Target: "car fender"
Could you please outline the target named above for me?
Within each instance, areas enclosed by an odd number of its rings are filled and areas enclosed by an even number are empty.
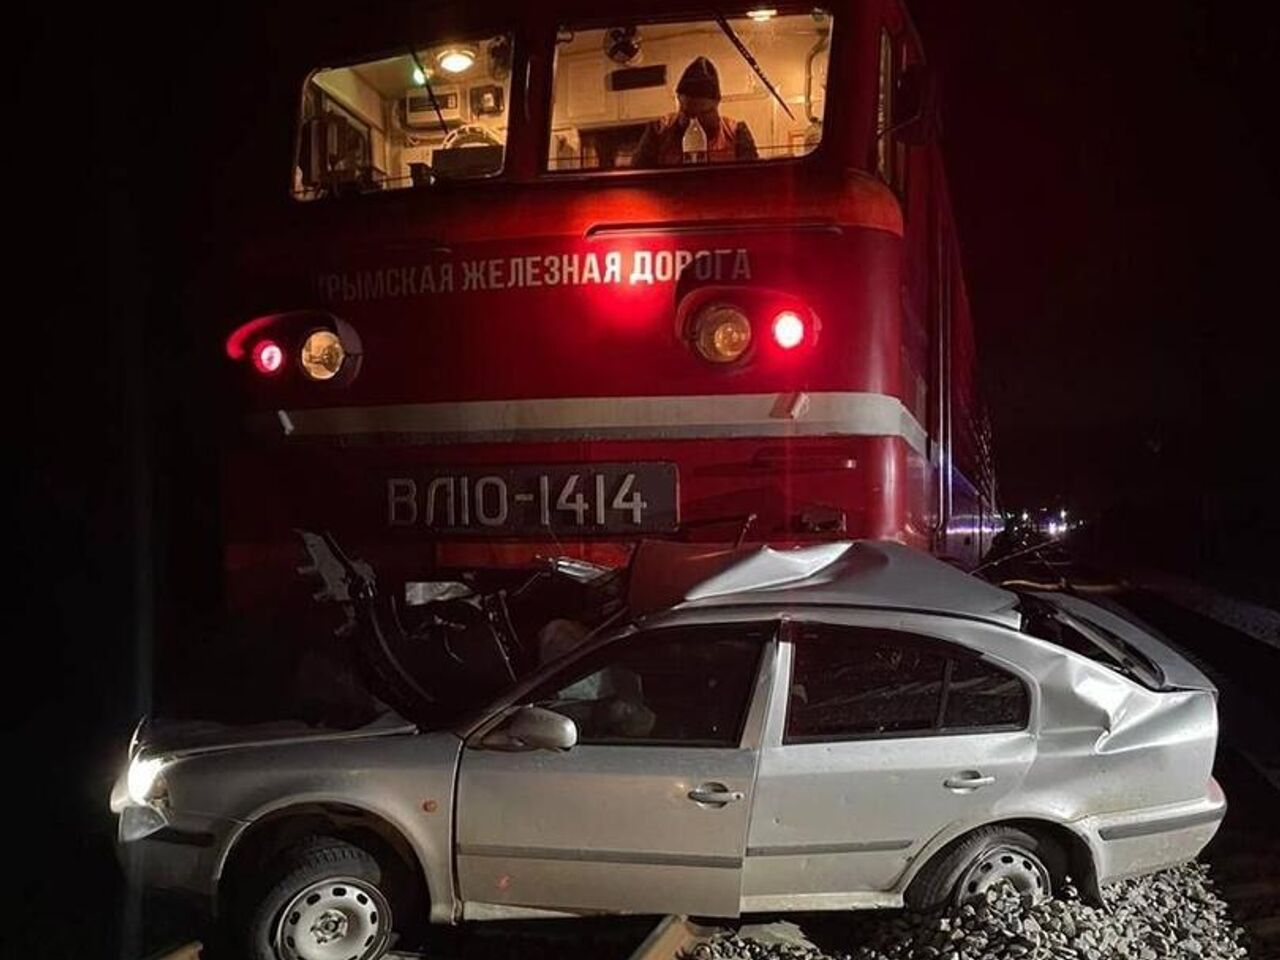
[[[425,879],[432,922],[451,922],[458,913],[452,871],[451,829],[445,831],[443,843],[434,831],[424,831],[407,822],[403,811],[363,796],[357,798],[328,791],[314,791],[295,794],[263,805],[237,820],[237,826],[228,833],[216,857],[213,881],[216,889],[238,844],[252,829],[268,819],[288,816],[290,811],[297,811],[300,816],[306,808],[325,807],[340,807],[377,820],[398,834],[412,852]]]
[[[1076,822],[1062,819],[1046,808],[1025,807],[1021,808],[1002,808],[999,816],[979,817],[950,822],[930,838],[910,857],[906,867],[894,887],[895,893],[904,893],[923,867],[949,844],[961,837],[981,827],[1013,823],[1037,823],[1065,830],[1087,849],[1092,867],[1095,871],[1099,860],[1099,851],[1096,840]],[[1072,877],[1083,886],[1081,891],[1092,894],[1093,890],[1083,888],[1090,885],[1088,880]]]

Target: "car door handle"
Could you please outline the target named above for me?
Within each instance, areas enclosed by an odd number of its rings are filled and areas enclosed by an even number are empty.
[[[687,793],[689,799],[699,803],[722,806],[728,803],[742,800],[744,795],[743,791],[730,791],[721,783],[705,783]]]
[[[985,776],[976,771],[965,771],[943,781],[945,787],[951,790],[959,792],[969,792],[978,788],[994,784],[997,779],[993,776]]]

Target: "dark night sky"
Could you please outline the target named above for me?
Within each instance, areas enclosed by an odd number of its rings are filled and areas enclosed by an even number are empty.
[[[1000,482],[1008,506],[1061,499],[1089,513],[1155,490],[1186,500],[1207,493],[1261,489],[1260,460],[1276,374],[1263,346],[1269,310],[1278,181],[1275,125],[1276,15],[1206,2],[1111,3],[920,0],[913,6],[932,61],[940,73],[944,106],[944,139],[995,430]]]

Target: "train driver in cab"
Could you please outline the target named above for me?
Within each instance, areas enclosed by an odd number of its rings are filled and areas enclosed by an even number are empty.
[[[759,159],[756,144],[747,124],[722,115],[719,111],[721,96],[718,72],[712,60],[700,55],[686,67],[676,87],[678,111],[647,124],[631,161],[631,166],[637,168],[655,168],[703,162],[730,162]],[[700,129],[690,129],[695,122]]]

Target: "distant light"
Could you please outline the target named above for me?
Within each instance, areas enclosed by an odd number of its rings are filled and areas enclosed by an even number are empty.
[[[413,83],[418,86],[425,86],[427,79],[425,72],[423,71],[421,67],[415,66],[412,75]]]
[[[1067,512],[1065,508],[1060,510],[1060,519],[1064,521],[1067,519]]]
[[[759,8],[747,12],[747,16],[752,20],[758,22],[765,22],[775,17],[778,11],[774,8]]]
[[[252,352],[252,361],[255,368],[264,375],[271,375],[277,373],[282,367],[284,359],[284,353],[280,345],[271,340],[262,340],[255,345]]]
[[[1023,510],[1021,514],[1021,520],[1026,523],[1029,519],[1029,514],[1027,510]]]
[[[449,73],[456,74],[463,73],[474,65],[476,58],[475,52],[468,48],[448,48],[438,53],[436,59],[441,69]]]
[[[772,330],[774,338],[778,345],[785,350],[790,350],[801,344],[805,337],[805,324],[798,314],[792,311],[788,310],[778,314],[773,321]]]

